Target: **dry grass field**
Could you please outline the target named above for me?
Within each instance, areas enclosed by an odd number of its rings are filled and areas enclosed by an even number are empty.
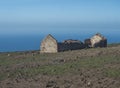
[[[118,46],[111,46],[107,48],[96,48],[86,49],[71,51],[62,52],[50,54],[39,54],[39,51],[35,51],[17,52],[12,52],[0,53],[0,88],[120,88],[120,45],[116,45]]]

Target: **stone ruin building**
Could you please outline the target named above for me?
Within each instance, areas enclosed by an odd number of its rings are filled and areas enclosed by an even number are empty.
[[[96,34],[92,37],[90,39],[86,39],[84,43],[86,47],[107,47],[107,39],[99,33]]]
[[[84,45],[81,41],[69,39],[70,40],[66,40],[62,42],[58,43],[57,41],[53,36],[49,34],[41,43],[41,46],[40,47],[41,51],[39,52],[44,53],[54,53],[62,51],[73,50],[81,49],[84,48]]]
[[[100,34],[98,32],[97,34],[90,38],[91,39],[86,39],[84,42],[84,43],[78,40],[74,40],[70,39],[69,40],[65,40],[62,42],[57,42],[57,40],[51,35],[50,34],[46,37],[45,38],[41,43],[40,50],[41,48],[40,52],[43,53],[55,53],[63,51],[74,50],[82,49],[86,48],[95,47],[107,47],[107,39]]]
[[[59,52],[62,51],[74,50],[81,49],[85,48],[84,44],[80,41],[79,40],[75,40],[69,39],[70,40],[65,40],[62,42],[58,43],[58,50]]]
[[[58,52],[58,45],[57,41],[53,36],[49,34],[41,43],[41,46],[40,47],[41,51],[39,52],[44,53],[54,53]]]

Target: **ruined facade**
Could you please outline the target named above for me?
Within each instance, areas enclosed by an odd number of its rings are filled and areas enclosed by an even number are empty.
[[[81,41],[77,40],[68,39],[70,40],[66,40],[60,43],[58,43],[58,51],[63,51],[72,50],[83,49],[85,47],[83,43]]]
[[[73,39],[66,40],[62,42],[60,42],[58,43],[56,39],[51,35],[50,34],[41,42],[41,46],[40,47],[41,51],[39,52],[44,53],[56,53],[62,51],[74,50],[87,48],[94,47],[107,47],[107,39],[100,34],[98,32],[97,34],[90,38],[91,39],[86,39],[84,42],[84,43],[78,40],[71,40]]]
[[[81,49],[84,48],[84,45],[81,41],[69,39],[70,40],[66,40],[62,42],[58,43],[57,41],[53,36],[49,34],[41,43],[41,46],[40,47],[41,51],[39,52],[44,53],[54,53],[62,51],[73,50]]]
[[[92,37],[90,39],[86,39],[85,41],[85,45],[88,47],[107,47],[107,39],[99,33],[96,34]]]
[[[42,50],[39,52],[44,53],[54,53],[58,52],[58,46],[57,41],[53,36],[49,34],[41,43],[40,49]]]

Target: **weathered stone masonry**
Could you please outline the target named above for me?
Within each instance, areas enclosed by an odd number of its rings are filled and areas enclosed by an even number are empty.
[[[90,39],[86,39],[85,42],[84,42],[87,47],[107,47],[107,39],[99,33],[96,34],[92,37]]]
[[[49,34],[41,43],[40,49],[42,50],[39,52],[44,53],[54,53],[58,52],[58,46],[57,41],[53,36]]]
[[[66,40],[62,42],[60,42],[58,43],[56,39],[51,35],[49,34],[41,43],[40,50],[41,48],[40,52],[43,53],[55,53],[63,51],[74,50],[87,48],[94,47],[107,47],[107,39],[100,34],[98,32],[97,34],[90,38],[91,39],[86,39],[84,42],[84,43],[78,40],[71,40],[73,39]]]

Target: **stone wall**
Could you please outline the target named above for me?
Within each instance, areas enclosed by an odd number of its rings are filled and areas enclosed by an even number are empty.
[[[107,45],[107,39],[104,37],[99,33],[97,33],[97,34],[93,36],[90,40],[91,40],[91,47],[106,47]]]
[[[66,40],[62,42],[58,43],[56,39],[51,35],[49,34],[41,43],[40,49],[42,50],[39,52],[44,53],[54,53],[63,51],[74,50],[87,48],[94,47],[107,47],[107,39],[100,34],[97,34],[90,38],[91,39],[86,39],[83,44],[81,41],[77,40],[71,40],[73,39]]]
[[[107,39],[100,34],[98,33],[96,34],[92,37],[90,39],[86,39],[84,42],[87,48],[88,47],[107,47]]]
[[[59,52],[62,51],[75,50],[81,49],[85,48],[84,44],[80,42],[65,43],[66,42],[62,43],[58,43],[58,50]]]
[[[91,46],[91,40],[89,39],[85,39],[84,42],[86,48],[90,48]]]
[[[44,53],[54,53],[58,52],[58,46],[57,41],[53,36],[49,34],[41,43],[40,49],[42,50],[39,52]]]

